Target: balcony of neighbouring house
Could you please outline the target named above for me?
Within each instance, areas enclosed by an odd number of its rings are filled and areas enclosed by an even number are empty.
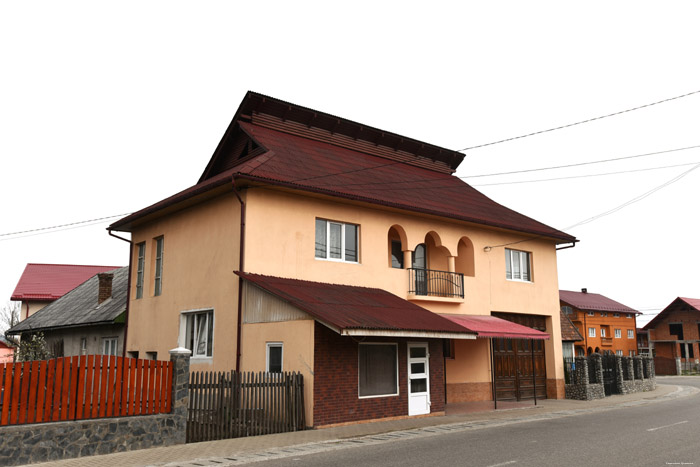
[[[461,302],[464,298],[464,274],[446,271],[414,268],[408,268],[409,283],[408,298],[444,301],[457,301]]]
[[[601,337],[601,344],[604,346],[612,346],[613,342],[613,338],[611,337]]]

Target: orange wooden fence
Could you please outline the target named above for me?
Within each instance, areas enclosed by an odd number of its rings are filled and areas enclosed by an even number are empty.
[[[58,358],[46,361],[36,361],[0,364],[0,425],[9,425],[123,416],[169,413],[171,409],[173,362],[136,359],[102,355],[89,355]]]

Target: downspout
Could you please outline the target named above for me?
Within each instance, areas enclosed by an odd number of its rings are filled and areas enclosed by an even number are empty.
[[[245,234],[245,203],[240,196],[235,181],[235,174],[232,177],[232,182],[233,190],[241,206],[240,215],[239,263],[238,272],[244,272],[244,256]],[[239,276],[238,281],[237,314],[237,337],[236,344],[237,348],[236,353],[236,372],[240,371],[241,346],[242,314],[242,302],[243,278]]]
[[[126,305],[125,314],[124,335],[122,348],[122,357],[126,357],[126,348],[128,329],[129,317],[131,288],[132,270],[133,247],[133,243],[132,241],[114,234],[113,234],[111,230],[108,230],[108,234],[113,237],[129,243],[129,263],[128,267],[127,290],[127,301]]]

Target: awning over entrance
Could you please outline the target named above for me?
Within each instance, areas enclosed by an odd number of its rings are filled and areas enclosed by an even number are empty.
[[[490,337],[497,337],[515,339],[549,339],[550,335],[546,333],[512,322],[492,316],[456,315],[458,314],[440,314],[444,317],[453,322],[473,331],[477,332],[477,337],[489,338]]]
[[[352,336],[430,338],[475,339],[477,334],[472,330],[381,289],[315,282],[237,272],[235,273],[250,283],[290,304],[341,335]]]

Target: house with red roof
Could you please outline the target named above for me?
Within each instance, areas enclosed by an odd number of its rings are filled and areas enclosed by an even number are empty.
[[[559,296],[556,262],[557,249],[574,245],[577,239],[491,200],[453,174],[464,158],[462,153],[249,91],[244,98],[198,181],[192,186],[113,223],[108,230],[131,233],[132,248],[126,349],[127,355],[162,354],[177,346],[190,349],[192,370],[295,371],[304,375],[306,421],[311,426],[322,426],[390,417],[437,415],[444,413],[446,403],[481,400],[527,400],[564,397]]]
[[[21,301],[20,320],[24,320],[50,303],[61,297],[98,273],[116,269],[119,266],[106,266],[84,265],[28,263],[20,278],[11,297],[12,301]]]
[[[574,341],[576,356],[589,355],[593,353],[612,354],[623,356],[633,356],[637,354],[636,317],[640,312],[603,295],[589,292],[585,287],[580,292],[561,290],[559,294],[562,313],[573,323],[582,339]]]
[[[700,371],[700,299],[679,297],[674,300],[642,328],[648,332],[648,345],[655,362],[656,374],[665,375],[674,375],[679,374],[683,371]]]

